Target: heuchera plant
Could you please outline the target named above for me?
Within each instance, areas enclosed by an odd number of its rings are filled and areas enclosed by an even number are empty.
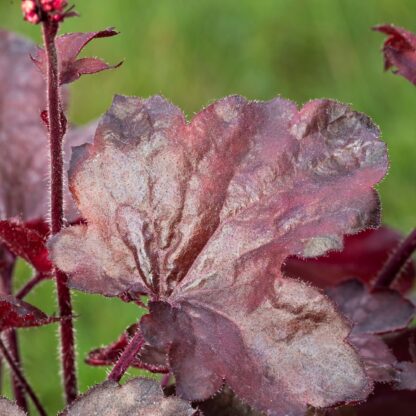
[[[77,58],[88,42],[118,34],[114,29],[57,36],[61,22],[78,14],[63,0],[23,0],[21,4],[25,20],[42,26],[44,45],[40,49],[11,33],[0,32],[0,143],[6,156],[0,159],[0,282],[0,351],[11,370],[15,403],[0,398],[0,415],[22,415],[28,412],[27,397],[32,400],[40,415],[48,414],[21,368],[17,329],[60,322],[62,379],[67,405],[61,415],[241,416],[246,415],[294,416],[309,415],[386,415],[401,409],[401,415],[411,415],[416,403],[416,334],[411,324],[416,310],[410,296],[416,273],[410,258],[416,246],[416,230],[403,241],[399,233],[384,226],[380,228],[380,203],[374,186],[382,180],[388,169],[387,151],[376,125],[365,115],[333,100],[311,100],[300,109],[291,101],[279,97],[263,103],[234,95],[218,100],[187,121],[182,111],[163,97],[142,98],[117,96],[101,120],[81,128],[70,125],[65,116],[68,94],[65,86],[84,75],[115,68],[98,58]],[[77,387],[74,335],[70,288],[136,303],[148,313],[129,327],[113,344],[93,350],[85,358],[86,364],[112,366],[108,380],[80,396]],[[415,83],[416,63],[416,36],[405,30],[386,25],[375,28],[389,35],[384,47],[386,69],[395,66],[399,73]],[[48,316],[22,299],[47,277],[56,279],[59,315]],[[16,293],[12,294],[13,269],[18,256],[33,266],[34,276]],[[161,375],[160,382],[137,377],[122,385],[120,381],[130,366]],[[63,178],[68,169],[68,188]]]

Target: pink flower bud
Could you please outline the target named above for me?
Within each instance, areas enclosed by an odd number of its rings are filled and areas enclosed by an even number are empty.
[[[35,1],[33,0],[23,0],[21,4],[21,8],[24,16],[24,19],[29,22],[35,24],[39,23],[40,19],[38,12],[38,9]]]

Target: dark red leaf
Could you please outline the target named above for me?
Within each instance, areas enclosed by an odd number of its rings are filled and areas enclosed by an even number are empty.
[[[288,258],[283,268],[283,272],[290,277],[303,279],[310,282],[314,285],[323,288],[331,286],[348,279],[357,278],[366,283],[371,283],[390,256],[402,240],[402,236],[394,230],[385,226],[379,228],[367,230],[356,235],[347,236],[344,242],[344,249],[340,252],[332,252],[325,256],[314,259],[303,259],[295,257]],[[415,265],[411,262],[403,271],[399,279],[396,279],[395,287],[403,293],[410,289],[416,276]]]
[[[335,302],[343,314],[349,318],[353,323],[353,327],[352,334],[381,334],[401,330],[407,327],[415,312],[415,307],[410,301],[404,298],[396,291],[389,289],[377,289],[371,292],[362,283],[357,280],[350,280],[340,284],[333,288],[329,288],[325,291]]]
[[[75,81],[83,75],[96,73],[104,70],[113,69],[119,67],[121,63],[112,66],[97,58],[86,58],[76,59],[82,50],[90,42],[95,39],[114,36],[119,33],[110,28],[99,32],[77,33],[70,33],[57,37],[56,44],[58,56],[60,75],[60,84],[67,84]],[[46,76],[46,57],[44,49],[39,49],[36,54],[32,58],[34,62],[38,67],[42,73]]]
[[[62,416],[85,416],[89,415],[114,416],[195,416],[195,410],[186,402],[176,397],[164,397],[163,393],[159,385],[153,380],[141,378],[135,378],[121,386],[117,383],[110,381],[97,385],[80,397],[67,408],[62,414]]]
[[[385,175],[387,164],[385,145],[379,141],[379,131],[367,117],[342,104],[328,100],[312,100],[299,111],[292,102],[280,98],[266,102],[248,101],[241,97],[229,97],[214,103],[195,116],[191,123],[186,123],[183,112],[159,96],[146,100],[118,96],[100,123],[93,144],[76,148],[71,162],[70,187],[87,224],[67,228],[51,241],[52,256],[59,268],[70,274],[70,283],[73,287],[110,296],[143,292],[151,296],[150,313],[142,320],[141,327],[147,342],[159,351],[167,351],[180,396],[192,401],[205,400],[218,392],[224,382],[244,401],[253,407],[274,416],[303,414],[308,404],[317,407],[364,399],[372,389],[358,356],[346,340],[351,329],[329,299],[317,290],[300,281],[282,277],[281,266],[288,256],[316,257],[334,249],[341,249],[343,236],[379,224],[379,198],[372,187]]]
[[[361,334],[357,335],[351,335],[349,339],[351,343],[356,349],[363,361],[368,375],[370,376],[372,380],[379,382],[391,382],[397,379],[397,368],[398,363],[396,358],[381,338],[375,335],[367,334]]]
[[[398,372],[396,378],[398,379],[394,385],[395,390],[411,390],[416,391],[416,362],[402,362],[397,365]]]
[[[137,324],[134,324],[127,329],[119,338],[118,340],[108,346],[96,349],[90,352],[85,360],[86,363],[93,366],[107,366],[115,364],[126,347],[134,334],[139,329]],[[130,366],[135,368],[144,369],[156,373],[169,373],[169,368],[166,359],[166,353],[158,351],[146,344],[142,348],[136,359],[131,362]]]
[[[48,236],[48,227],[43,221],[37,222],[33,222],[26,224],[13,221],[0,221],[0,242],[3,242],[13,254],[21,257],[28,262],[39,272],[47,274],[51,272],[52,268],[52,265],[48,257],[48,251],[45,244]]]
[[[198,406],[203,413],[203,416],[264,416],[264,414],[256,411],[252,409],[247,405],[241,402],[229,388],[225,387],[224,389],[213,397],[203,402],[197,403]]]
[[[48,170],[49,163],[47,131],[40,118],[40,114],[45,108],[45,82],[30,60],[30,55],[37,49],[33,43],[6,31],[0,31],[0,146],[2,153],[8,156],[0,158],[0,220],[16,217],[26,220],[41,218],[46,218],[48,211]],[[71,145],[79,145],[92,139],[92,125],[80,129],[70,128],[65,140],[65,148],[66,160],[70,159]],[[79,215],[76,210],[68,191],[66,193],[66,215],[71,219]]]
[[[381,32],[388,35],[383,47],[385,71],[393,67],[396,68],[396,72],[404,77],[414,84],[416,84],[416,35],[413,33],[402,28],[391,25],[382,25],[374,27],[374,30]]]
[[[1,397],[0,398],[0,415],[9,416],[26,416],[26,413],[19,407],[13,402],[5,398]]]
[[[395,391],[389,386],[380,384],[376,388],[374,392],[366,402],[357,406],[349,406],[328,412],[328,416],[395,416],[415,416],[416,400],[416,392],[406,391]]]
[[[29,304],[10,295],[0,295],[0,331],[12,328],[20,328],[42,326],[51,323],[56,322],[59,318],[49,317],[37,308]]]
[[[410,328],[405,330],[398,333],[389,334],[383,338],[387,344],[399,361],[416,361],[416,328]]]

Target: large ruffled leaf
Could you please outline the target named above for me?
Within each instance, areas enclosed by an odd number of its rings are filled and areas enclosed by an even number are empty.
[[[342,246],[342,236],[379,223],[379,203],[374,187],[388,170],[385,145],[379,141],[379,131],[367,117],[342,104],[328,100],[312,100],[299,111],[292,102],[280,98],[267,102],[252,102],[236,96],[217,101],[201,112],[188,125],[182,112],[159,96],[145,100],[118,96],[100,123],[93,144],[76,148],[70,170],[70,187],[87,224],[66,229],[51,241],[52,256],[58,267],[70,274],[70,282],[73,287],[110,296],[144,293],[151,295],[150,314],[142,320],[142,330],[148,343],[159,350],[166,350],[175,376],[179,395],[190,400],[204,400],[216,393],[225,381],[241,399],[257,409],[272,415],[302,415],[308,405],[323,407],[339,402],[361,400],[367,396],[370,386],[357,354],[346,341],[350,328],[323,294],[304,283],[283,277],[280,269],[287,256],[315,257]]]
[[[110,381],[104,383],[96,386],[79,398],[66,409],[62,414],[64,416],[90,416],[94,415],[107,416],[191,416],[195,415],[195,410],[186,402],[176,397],[164,397],[161,388],[155,381],[141,378],[136,378],[121,386],[117,383]]]
[[[316,259],[304,259],[293,257],[287,259],[283,268],[285,275],[311,282],[315,286],[323,288],[332,286],[342,281],[357,278],[370,285],[381,270],[391,254],[399,245],[403,238],[401,234],[385,225],[377,229],[370,229],[355,235],[346,237],[343,250],[339,252],[332,252]],[[409,263],[402,272],[399,278],[395,279],[395,286],[402,292],[408,291],[411,287],[416,276],[415,268],[413,263]]]
[[[387,24],[374,27],[374,29],[387,35],[388,36],[383,46],[384,60],[385,71],[391,68],[396,68],[396,72],[407,79],[414,84],[416,84],[416,34],[402,28]]]
[[[40,114],[45,108],[45,84],[41,75],[30,59],[30,54],[36,50],[35,44],[6,31],[0,31],[0,147],[5,157],[0,158],[0,220],[14,217],[18,217],[24,220],[45,218],[48,212],[48,169],[49,163],[47,131],[40,118]],[[71,146],[87,142],[92,138],[90,128],[80,129],[70,128],[65,140],[66,158],[69,159]],[[67,204],[66,213],[70,219],[79,216],[67,191],[66,199]]]

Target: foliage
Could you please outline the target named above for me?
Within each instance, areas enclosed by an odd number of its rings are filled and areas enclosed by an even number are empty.
[[[3,84],[0,102],[5,103],[0,133],[1,144],[12,157],[0,159],[0,172],[6,191],[1,194],[0,249],[1,261],[0,328],[8,342],[0,341],[0,351],[11,369],[16,405],[1,398],[0,406],[10,412],[27,411],[26,393],[42,416],[47,414],[21,368],[17,329],[60,322],[62,381],[67,403],[62,415],[127,414],[163,416],[217,414],[240,415],[298,416],[317,413],[371,415],[373,403],[386,399],[390,404],[416,388],[415,331],[409,326],[416,311],[409,292],[415,277],[415,267],[408,262],[416,246],[416,229],[401,244],[395,231],[380,226],[380,202],[374,186],[384,178],[388,168],[386,145],[379,139],[380,131],[368,116],[332,99],[311,100],[300,109],[291,101],[279,97],[268,101],[251,101],[236,95],[217,100],[187,121],[183,112],[160,95],[146,99],[117,95],[99,123],[91,142],[96,123],[76,129],[66,120],[67,85],[86,75],[114,68],[98,58],[78,58],[79,53],[92,40],[118,34],[113,29],[56,36],[63,21],[78,14],[66,1],[22,0],[24,20],[43,27],[44,49],[38,48],[8,32],[0,32],[0,76],[12,82]],[[148,313],[126,330],[114,344],[91,351],[85,361],[91,365],[114,365],[106,382],[78,395],[71,297],[70,288],[132,302]],[[397,66],[400,73],[413,82],[413,34],[384,24],[377,29],[390,35],[384,47],[386,67]],[[48,277],[56,280],[59,318],[51,317],[21,299]],[[37,273],[13,296],[12,279],[17,255],[31,264]],[[130,366],[165,375],[160,383],[140,377],[119,384]],[[63,181],[65,145],[83,143],[73,148],[68,169],[68,189]],[[46,169],[48,143],[50,188],[46,188],[40,176]],[[28,54],[44,78],[33,71]],[[377,384],[372,396],[375,383],[387,383],[384,393]],[[47,222],[47,200],[50,205],[50,226]],[[27,163],[25,149],[33,149]],[[333,249],[341,252],[321,257]],[[41,92],[46,83],[46,101]],[[21,112],[28,102],[30,110]]]

